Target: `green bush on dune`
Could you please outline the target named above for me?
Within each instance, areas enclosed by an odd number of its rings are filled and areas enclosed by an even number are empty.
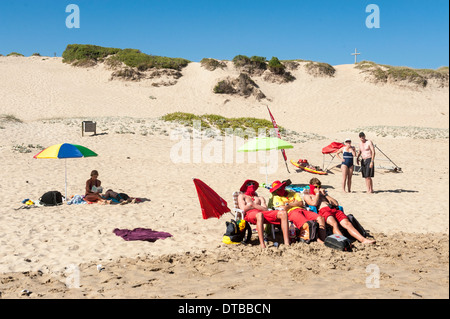
[[[281,63],[277,57],[272,57],[268,64],[268,67],[270,71],[276,74],[284,74],[285,70],[286,67]]]
[[[427,80],[423,75],[419,74],[416,70],[405,67],[390,67],[387,71],[388,78],[392,78],[395,81],[406,81],[417,84],[418,85],[424,87],[427,85]]]
[[[172,58],[160,56],[148,55],[136,49],[127,49],[109,48],[93,45],[88,45],[72,44],[68,45],[62,56],[64,64],[65,63],[88,65],[92,63],[103,62],[107,57],[113,61],[117,62],[121,62],[130,67],[136,68],[140,71],[144,71],[153,68],[163,68],[179,70],[186,66],[191,61],[180,58]]]
[[[76,61],[85,60],[90,60],[99,61],[105,58],[110,55],[115,54],[122,50],[115,48],[107,48],[99,46],[93,45],[70,44],[66,48],[62,55],[64,63],[72,63]]]
[[[273,129],[273,125],[271,121],[262,119],[248,117],[232,118],[227,118],[223,116],[214,114],[195,115],[195,114],[179,112],[167,114],[162,117],[163,121],[173,122],[192,127],[194,120],[201,122],[202,128],[210,128],[219,130],[223,136],[225,134],[227,129],[232,129],[235,133],[237,129],[244,131],[248,129],[254,130],[254,132],[259,132],[259,130],[264,130],[268,135],[269,130]],[[285,130],[284,127],[279,127],[280,132],[284,134]]]
[[[336,69],[331,65],[327,63],[314,61],[310,60],[300,59],[293,59],[289,60],[283,60],[279,62],[289,70],[296,70],[301,66],[301,62],[306,64],[304,66],[308,74],[312,75],[316,77],[318,76],[323,77],[332,77],[336,74]]]
[[[236,91],[231,82],[232,81],[227,80],[224,80],[220,81],[214,86],[213,91],[214,93],[219,94],[232,94],[236,93]]]
[[[254,95],[258,101],[266,97],[264,93],[262,93],[258,86],[251,78],[248,73],[242,72],[244,73],[240,73],[238,77],[233,79],[229,78],[223,80],[217,83],[213,90],[214,94],[236,94],[240,96],[248,97]]]
[[[20,53],[14,52],[12,52],[7,55],[8,57],[13,56],[20,57],[24,57],[24,55]]]
[[[234,57],[232,61],[237,68],[244,68],[248,69],[249,73],[259,72],[263,71],[267,69],[267,60],[265,57],[255,56],[250,57],[243,55],[238,55]]]
[[[431,69],[416,69],[408,67],[378,64],[371,61],[361,61],[354,67],[372,75],[376,82],[387,83],[389,80],[395,82],[403,81],[415,84],[421,87],[426,87],[428,84],[428,80],[434,79],[441,83],[442,86],[448,86],[449,76],[449,67],[442,67],[435,70]]]
[[[169,122],[175,122],[184,125],[188,126],[192,126],[193,125],[193,121],[199,121],[201,122],[201,126],[205,128],[210,128],[210,125],[203,119],[199,116],[190,113],[180,112],[177,112],[173,113],[167,114],[161,117],[162,120]]]
[[[273,129],[273,125],[271,121],[268,120],[249,117],[227,118],[223,116],[212,114],[205,114],[200,117],[204,119],[210,124],[210,126],[218,129],[223,132],[227,129],[231,129],[233,130],[240,129],[244,130],[249,128],[257,131],[260,129],[266,130],[266,133],[269,129]],[[279,127],[280,131],[284,132],[284,127]]]
[[[261,75],[268,69],[271,73],[279,78],[281,78],[281,82],[290,82],[296,79],[291,75],[291,73],[286,71],[286,67],[277,57],[273,57],[269,62],[265,57],[257,56],[248,57],[244,55],[238,55],[233,58],[233,62],[236,68],[242,71],[252,75]],[[266,75],[265,80],[273,80],[273,77],[269,75]]]
[[[448,81],[449,79],[449,67],[445,66],[439,68],[435,70],[431,69],[417,69],[416,71],[420,74],[426,78],[431,79],[435,79],[444,81]]]
[[[122,62],[128,66],[132,67],[136,67],[139,71],[143,71],[147,70],[151,68],[163,68],[179,70],[188,65],[189,61],[185,59],[179,58],[172,58],[159,56],[149,55],[143,53],[138,50],[134,49],[126,49],[120,51],[116,54],[115,58]]]
[[[447,66],[443,66],[439,68],[436,70],[436,71],[440,73],[448,74],[449,72],[449,67]]]
[[[215,59],[209,58],[203,58],[200,62],[202,66],[208,70],[213,71],[220,67],[222,69],[226,68],[226,64],[223,62],[219,61]]]
[[[327,63],[310,61],[305,66],[306,69],[308,73],[314,76],[324,76],[333,77],[336,71],[334,67]]]

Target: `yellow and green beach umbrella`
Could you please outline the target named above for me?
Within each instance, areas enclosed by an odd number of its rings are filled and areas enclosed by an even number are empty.
[[[34,156],[35,159],[65,159],[72,158],[95,157],[99,155],[94,152],[86,147],[80,145],[64,143],[65,144],[59,144],[51,146],[45,149],[39,153]],[[65,195],[67,201],[67,166],[65,160]]]
[[[293,145],[279,138],[275,137],[257,137],[242,145],[238,150],[238,152],[250,152],[267,151],[274,150],[289,149],[293,148]],[[267,161],[266,159],[266,184],[268,184]]]
[[[256,137],[248,142],[238,149],[238,152],[248,152],[265,151],[277,149],[277,150],[294,148],[293,146],[287,142],[276,137]]]

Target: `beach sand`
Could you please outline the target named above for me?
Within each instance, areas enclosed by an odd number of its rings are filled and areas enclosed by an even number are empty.
[[[93,68],[76,68],[62,63],[60,58],[32,58],[0,57],[0,69],[4,75],[0,80],[0,157],[1,161],[0,180],[0,298],[267,298],[271,299],[312,298],[449,298],[449,195],[448,88],[429,87],[422,89],[370,83],[351,65],[337,66],[334,78],[315,78],[300,69],[293,72],[297,79],[292,83],[280,84],[255,79],[261,89],[272,101],[212,94],[212,89],[219,79],[239,74],[229,63],[225,70],[207,71],[197,63],[189,64],[175,85],[154,87],[150,81],[132,82],[110,80],[111,71],[100,65]],[[197,114],[211,113],[229,117],[248,116],[268,119],[268,104],[279,125],[308,137],[286,151],[288,159],[306,158],[314,165],[323,165],[321,149],[333,141],[342,141],[349,135],[358,146],[358,132],[363,129],[369,138],[402,169],[402,174],[377,168],[374,180],[375,194],[367,194],[361,174],[353,175],[353,193],[342,192],[340,168],[332,165],[328,176],[318,176],[331,195],[373,235],[378,244],[371,246],[356,243],[354,252],[338,252],[317,243],[275,247],[271,242],[266,250],[260,249],[255,234],[250,246],[222,244],[225,225],[233,216],[227,213],[220,219],[203,219],[192,178],[199,178],[211,187],[233,207],[232,193],[248,178],[267,182],[262,157],[250,163],[248,153],[242,162],[225,163],[225,152],[218,162],[208,162],[212,139],[202,140],[202,160],[196,163],[191,152],[189,163],[174,163],[173,148],[181,141],[170,135],[178,126],[158,119],[164,114],[181,111]],[[92,169],[98,170],[103,187],[143,199],[142,203],[123,205],[64,205],[56,207],[23,208],[22,199],[36,200],[48,190],[58,190],[64,194],[66,165],[68,195],[84,195],[84,186]],[[97,152],[99,157],[62,160],[37,160],[32,157],[43,148],[64,142],[83,145]],[[173,237],[154,242],[126,241],[112,233],[116,229],[146,228],[171,233]],[[268,175],[268,181],[290,179],[295,184],[306,185],[314,175],[297,171],[290,163],[288,172],[282,158],[278,156],[275,169]],[[82,120],[97,121],[97,134],[81,136]],[[379,271],[379,287],[370,278]],[[259,189],[260,194],[269,197],[268,189]],[[197,139],[188,139],[191,148]],[[101,271],[96,270],[99,263],[105,268]],[[32,293],[22,295],[24,288]]]

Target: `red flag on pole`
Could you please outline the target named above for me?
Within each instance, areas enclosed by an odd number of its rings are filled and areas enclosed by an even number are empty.
[[[278,126],[268,106],[267,107],[268,111],[271,118],[272,123],[278,138],[282,139],[281,138],[281,134],[280,134]],[[290,173],[288,166],[286,160],[287,162],[287,157],[284,149],[281,149],[282,154],[286,165],[286,167],[289,173]]]

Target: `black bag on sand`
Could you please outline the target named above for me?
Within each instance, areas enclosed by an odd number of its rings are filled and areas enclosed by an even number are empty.
[[[325,246],[341,251],[352,251],[352,244],[349,239],[344,236],[334,234],[327,237],[326,238],[324,242]]]
[[[362,236],[366,238],[370,236],[369,232],[365,230],[355,217],[351,214],[347,215],[347,217],[350,222],[354,227]],[[339,227],[343,235],[346,237],[352,242],[356,241],[356,239],[348,233],[348,231],[341,226]]]
[[[62,194],[58,191],[49,191],[42,195],[42,196],[39,200],[42,205],[47,206],[53,206],[62,205]]]
[[[297,237],[298,238],[300,242],[306,243],[308,244],[317,239],[318,233],[319,225],[317,221],[306,221],[308,222],[304,223],[301,229],[296,229]]]

